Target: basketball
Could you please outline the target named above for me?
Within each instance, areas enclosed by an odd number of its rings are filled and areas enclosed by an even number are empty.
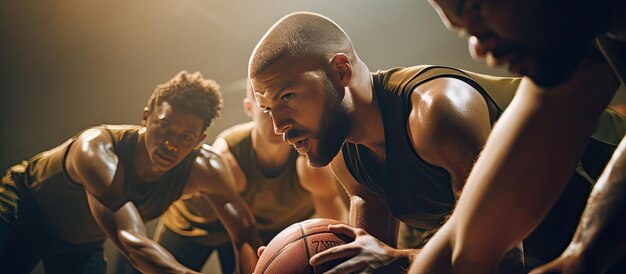
[[[328,231],[327,226],[331,224],[342,224],[338,221],[329,219],[311,219],[297,223],[286,228],[272,239],[266,247],[259,260],[255,268],[254,274],[296,274],[321,273],[346,260],[344,259],[336,260],[314,267],[309,264],[309,259],[316,254],[332,247],[344,244],[354,240],[346,236],[332,233]]]

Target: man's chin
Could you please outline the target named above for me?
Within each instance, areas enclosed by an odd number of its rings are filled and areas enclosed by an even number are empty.
[[[548,53],[538,56],[527,65],[522,72],[522,74],[527,76],[533,80],[537,85],[544,88],[548,88],[556,86],[568,81],[579,67],[580,63],[583,58],[584,50],[568,49],[561,53]]]
[[[335,157],[325,157],[321,158],[307,153],[308,165],[314,168],[322,168],[328,166],[330,163],[334,158]]]
[[[532,71],[522,73],[530,78],[531,78],[536,85],[543,88],[549,88],[554,87],[563,83],[570,79],[574,72],[576,68],[575,68],[562,69],[564,68],[545,69],[541,69],[537,71]]]

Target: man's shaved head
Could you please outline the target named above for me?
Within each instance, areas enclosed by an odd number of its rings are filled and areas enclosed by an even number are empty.
[[[298,12],[287,15],[274,24],[255,47],[249,62],[249,74],[250,78],[261,72],[282,58],[287,57],[301,57],[322,62],[328,61],[335,53],[345,53],[354,63],[356,55],[354,52],[351,40],[343,30],[334,22],[328,18],[318,14],[305,12]]]

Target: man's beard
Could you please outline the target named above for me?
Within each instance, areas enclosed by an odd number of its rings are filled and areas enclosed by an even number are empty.
[[[326,76],[325,81],[326,98],[325,107],[320,122],[320,129],[317,135],[318,143],[317,151],[308,154],[309,164],[313,167],[323,167],[329,164],[339,152],[347,136],[351,123],[351,121],[348,109],[343,103],[333,85]]]
[[[582,59],[593,54],[599,55],[599,52],[592,52],[597,50],[592,47],[591,40],[588,44],[583,41],[577,40],[570,42],[560,44],[565,46],[555,48],[534,54],[534,61],[532,65],[524,70],[521,74],[525,75],[532,79],[538,86],[545,88],[553,87],[563,83],[570,79],[578,68]]]

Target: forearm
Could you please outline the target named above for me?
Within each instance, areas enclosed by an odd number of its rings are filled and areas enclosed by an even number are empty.
[[[172,255],[166,250],[155,242],[145,236],[146,232],[143,222],[137,210],[131,202],[128,202],[115,212],[109,210],[90,194],[88,194],[88,198],[92,211],[97,222],[110,240],[113,242],[121,253],[128,258],[135,268],[144,273],[196,273],[179,264]]]
[[[391,215],[386,206],[373,204],[365,200],[358,196],[354,195],[351,198],[351,203],[349,215],[349,224],[354,227],[361,228],[368,232],[371,235],[388,245],[395,248],[397,245],[397,235],[399,224],[396,218]]]
[[[232,195],[230,199],[220,195],[210,195],[204,196],[215,210],[218,216],[225,227],[228,233],[232,243],[236,262],[237,273],[250,273],[254,270],[258,257],[256,251],[263,243],[258,233],[256,226],[256,222],[252,213],[243,200],[237,195]]]
[[[136,269],[144,273],[196,273],[177,262],[173,256],[164,248],[157,243],[153,241],[141,234],[134,231],[125,231],[123,230],[118,232],[119,237],[116,242],[118,249],[126,256]]]
[[[478,262],[484,257],[499,258],[508,250],[522,240],[537,224],[552,206],[565,186],[575,166],[583,151],[597,119],[608,103],[617,85],[610,73],[604,66],[586,68],[585,72],[593,71],[598,77],[611,78],[604,81],[581,76],[572,81],[548,91],[540,90],[527,78],[521,84],[517,95],[494,129],[469,178],[452,218],[457,225],[452,232],[455,237],[455,249],[462,248],[466,250],[455,250],[454,254],[461,257],[468,256],[468,260]],[[590,91],[594,91],[596,96],[588,99]]]
[[[626,236],[623,232],[626,222],[624,215],[626,211],[626,137],[621,142],[592,192],[576,233],[570,245],[565,252],[565,256],[579,257],[584,268],[591,273],[600,273],[617,261],[624,258],[626,253],[623,248],[626,244]]]

